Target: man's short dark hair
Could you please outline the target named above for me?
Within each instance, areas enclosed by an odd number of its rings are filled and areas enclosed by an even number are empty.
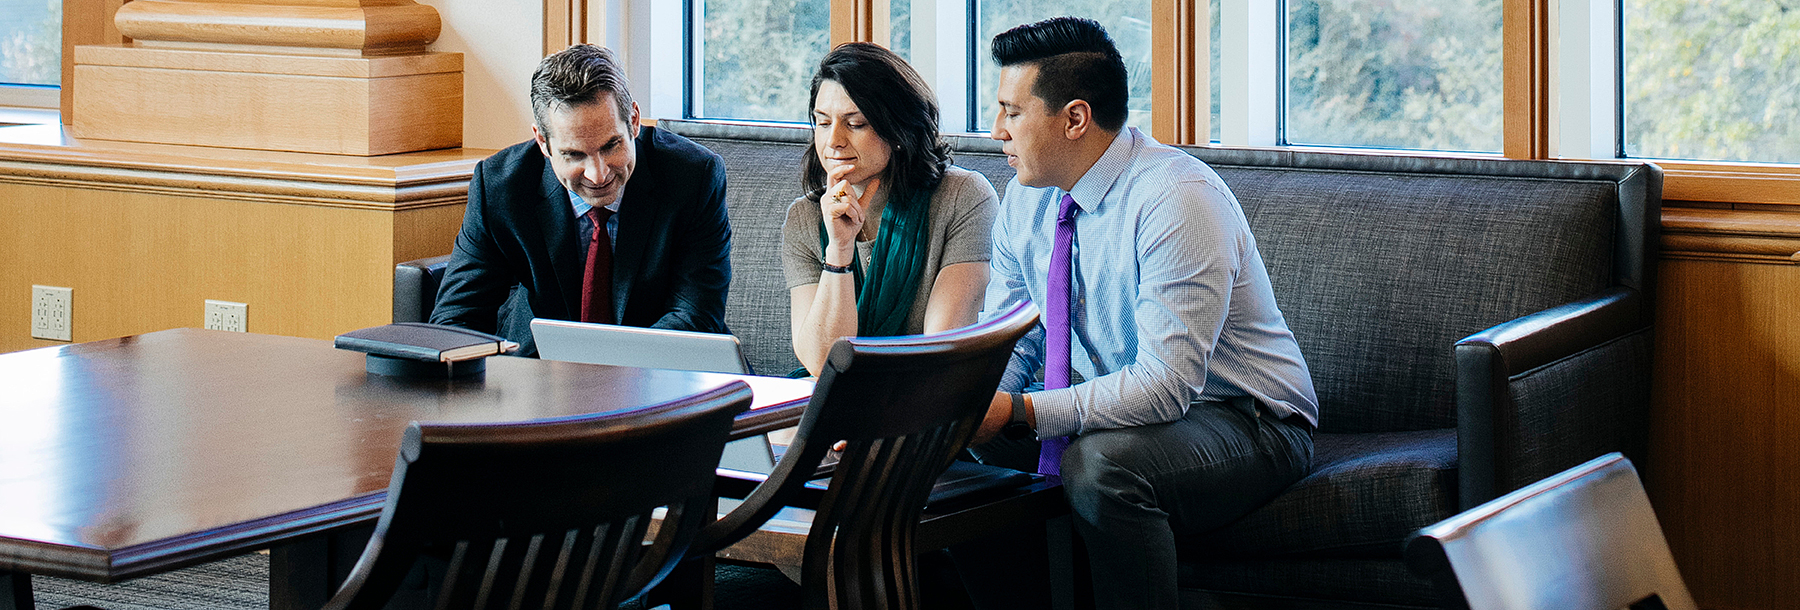
[[[1072,100],[1085,100],[1093,111],[1095,122],[1104,129],[1115,132],[1123,129],[1128,113],[1128,76],[1122,57],[1111,38],[1100,24],[1090,19],[1070,17],[1058,17],[1016,27],[996,36],[992,43],[993,57],[1000,66],[1037,65],[1038,72],[1032,93],[1043,100],[1052,112],[1057,112]]]
[[[551,108],[566,108],[595,102],[602,93],[612,94],[620,121],[630,121],[632,102],[628,81],[612,52],[606,48],[587,44],[578,44],[543,59],[533,73],[530,91],[534,120],[539,130],[548,136],[547,114]]]

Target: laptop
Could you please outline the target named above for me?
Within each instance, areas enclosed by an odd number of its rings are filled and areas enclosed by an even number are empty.
[[[735,374],[751,374],[739,342],[733,335],[542,319],[531,320],[530,326],[541,359],[608,365]]]
[[[735,374],[751,374],[737,337],[730,335],[543,319],[531,320],[530,326],[541,359],[594,364]],[[774,468],[776,458],[766,434],[727,443],[719,468],[767,476]]]

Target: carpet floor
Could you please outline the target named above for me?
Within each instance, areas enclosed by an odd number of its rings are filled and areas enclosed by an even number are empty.
[[[268,610],[268,556],[260,554],[251,554],[109,585],[46,577],[33,577],[34,600],[39,610],[54,610],[79,605],[89,605],[110,610]],[[785,610],[800,607],[800,588],[775,570],[737,565],[720,565],[715,576],[715,610]]]

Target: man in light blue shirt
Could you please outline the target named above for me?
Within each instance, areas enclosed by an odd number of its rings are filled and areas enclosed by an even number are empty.
[[[1176,608],[1175,537],[1214,529],[1248,513],[1307,473],[1319,408],[1308,369],[1275,301],[1263,262],[1239,204],[1219,176],[1201,161],[1126,127],[1126,71],[1106,31],[1089,19],[1057,18],[1013,29],[994,39],[994,57],[1002,65],[998,94],[1001,110],[992,132],[1019,173],[1005,193],[993,235],[995,248],[984,310],[994,314],[1026,299],[1046,310],[1045,323],[1019,342],[979,438],[991,438],[1009,424],[1032,431],[1045,447],[1047,472],[1059,467],[1078,528],[1090,552],[1096,598],[1101,608]],[[1067,255],[1066,298],[1054,295],[1059,217],[1072,216]],[[1041,369],[1050,388],[1059,385],[1055,362],[1067,362],[1070,387],[1042,390],[1032,382]],[[1062,324],[1069,338],[1061,349],[1045,332]],[[1058,323],[1050,311],[1067,303],[1066,322]],[[1068,443],[1058,462],[1052,448]]]

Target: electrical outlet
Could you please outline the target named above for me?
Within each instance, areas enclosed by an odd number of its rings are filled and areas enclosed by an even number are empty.
[[[72,288],[32,285],[32,326],[31,337],[36,338],[63,341],[72,341]]]
[[[247,305],[243,303],[206,299],[205,304],[205,316],[204,329],[219,330],[237,332],[247,332]]]

